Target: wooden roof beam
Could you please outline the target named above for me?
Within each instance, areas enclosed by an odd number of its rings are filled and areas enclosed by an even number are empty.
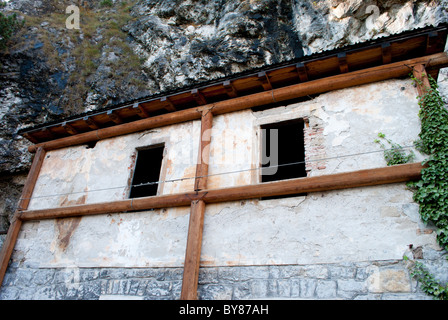
[[[431,32],[427,35],[426,44],[425,54],[428,55],[437,52],[438,46],[438,32],[434,31],[435,32]]]
[[[392,62],[391,46],[389,42],[387,42],[381,44],[382,58],[382,63],[384,64],[388,64]]]
[[[307,72],[306,67],[303,63],[299,63],[295,65],[300,79],[300,82],[304,82],[309,81]]]
[[[207,101],[203,94],[197,89],[193,89],[191,92],[191,94],[198,104],[199,105],[206,105],[207,103]]]
[[[349,66],[348,68],[346,53],[344,52],[340,52],[342,53],[338,53],[337,56],[339,65],[340,73],[345,73],[349,72]]]
[[[117,124],[122,124],[123,122],[123,121],[117,114],[112,111],[114,110],[109,110],[108,112],[107,110],[107,115],[111,120]]]
[[[65,121],[65,122],[62,123],[62,126],[66,131],[67,132],[72,135],[74,135],[78,134],[78,131],[72,126]]]
[[[40,131],[44,134],[49,136],[51,140],[55,139],[55,135],[51,132],[50,128],[44,128]]]
[[[91,118],[87,116],[82,118],[84,119],[83,120],[89,127],[90,128],[94,130],[100,129],[99,128],[99,127],[97,123]]]
[[[135,103],[132,107],[133,110],[142,118],[148,118],[149,116],[148,112],[138,103]]]
[[[297,98],[351,87],[405,76],[411,72],[409,68],[418,64],[426,64],[430,61],[427,72],[439,68],[448,67],[448,55],[443,52],[436,54],[392,63],[388,65],[383,65],[328,77],[275,89],[245,96],[220,101],[213,104],[213,114],[217,115],[247,109],[254,107],[293,99]],[[48,151],[74,145],[85,144],[86,142],[104,139],[177,123],[200,119],[201,115],[197,111],[196,107],[183,110],[126,123],[108,128],[102,128],[93,133],[92,131],[79,134],[75,136],[66,137],[29,146],[28,151],[35,152],[38,147],[42,146]],[[206,105],[200,108],[207,108]]]
[[[169,98],[165,96],[166,97],[162,97],[160,100],[165,106],[164,108],[169,111],[172,112],[177,111],[177,109],[173,103],[173,102],[169,100]]]
[[[227,80],[223,82],[223,85],[226,91],[228,96],[231,98],[236,98],[238,95],[238,93],[236,89],[233,85],[229,80]]]
[[[31,133],[23,133],[22,136],[29,140],[31,142],[35,144],[39,143],[39,140],[34,137]]]
[[[270,82],[269,78],[265,71],[258,73],[258,81],[262,83],[263,88],[265,91],[272,90],[272,86]]]

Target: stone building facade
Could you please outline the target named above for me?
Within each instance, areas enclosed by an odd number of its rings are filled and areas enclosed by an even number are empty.
[[[308,193],[285,197],[253,199],[206,204],[198,285],[198,299],[429,299],[410,275],[403,255],[422,260],[440,281],[448,281],[446,253],[437,245],[435,229],[420,220],[418,208],[405,182]],[[175,207],[23,222],[0,292],[1,299],[180,299],[189,224],[190,207]],[[211,137],[207,190],[263,183],[260,171],[265,146],[262,142],[263,127],[274,124],[295,122],[302,135],[307,178],[386,167],[383,152],[374,141],[379,132],[415,153],[414,163],[426,158],[412,147],[420,131],[418,113],[417,88],[409,78],[398,78],[331,91],[303,101],[283,104],[267,109],[247,109],[214,116]],[[119,201],[129,198],[139,151],[152,146],[163,146],[157,195],[173,195],[193,190],[202,120],[193,120],[101,140],[92,145],[83,144],[47,151],[28,207],[28,211]],[[289,142],[290,149],[300,147]]]

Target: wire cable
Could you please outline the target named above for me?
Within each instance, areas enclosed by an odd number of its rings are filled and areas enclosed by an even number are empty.
[[[187,177],[174,179],[170,179],[161,181],[149,182],[135,185],[125,186],[120,186],[89,190],[85,191],[72,192],[38,196],[27,198],[21,198],[21,200],[26,200],[45,198],[89,193],[90,192],[97,192],[128,188],[140,187],[158,184],[178,182],[186,180],[190,180],[198,178],[210,177],[231,174],[274,168],[317,162],[323,161],[332,160],[365,155],[388,151],[391,150],[399,150],[403,149],[416,148],[413,144],[412,146],[405,146],[394,148],[375,150],[351,154],[332,156],[334,157],[328,157],[317,159],[312,159],[308,160],[276,165],[275,166],[251,168],[205,175],[201,176]]]

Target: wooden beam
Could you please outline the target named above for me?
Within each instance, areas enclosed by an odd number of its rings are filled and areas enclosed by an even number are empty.
[[[74,135],[78,134],[77,130],[72,126],[66,122],[64,122],[63,121],[62,126],[69,134]]]
[[[8,231],[7,236],[3,244],[2,249],[0,252],[0,287],[3,280],[12,254],[19,234],[22,223],[20,216],[20,211],[28,208],[30,201],[43,161],[44,161],[46,152],[43,148],[39,148],[35,155],[26,181],[18,204],[18,208],[15,213]]]
[[[265,197],[326,191],[377,185],[409,181],[419,179],[421,175],[422,166],[421,163],[414,163],[374,169],[368,169],[351,172],[334,174],[319,176],[294,179],[237,187],[226,188],[213,190],[204,190],[206,193],[202,199],[207,203],[211,203],[242,200]]]
[[[160,100],[161,102],[165,104],[165,109],[171,112],[177,111],[177,110],[174,104],[170,101],[168,97],[162,97]]]
[[[122,124],[123,122],[123,121],[116,113],[115,114],[113,110],[109,110],[108,112],[107,110],[107,115],[111,120],[117,124]]]
[[[176,207],[189,206],[193,200],[197,200],[200,196],[198,194],[190,192],[192,193],[188,193],[165,195],[129,199],[110,202],[70,206],[37,210],[26,211],[20,212],[20,217],[21,221],[39,220],[61,218],[95,215],[109,213],[113,213],[130,212],[143,210]]]
[[[84,119],[83,120],[89,127],[90,128],[94,130],[100,129],[99,128],[99,127],[97,123],[91,118],[87,116],[82,118]]]
[[[202,111],[201,126],[201,132],[199,148],[198,160],[196,168],[195,186],[194,189],[196,191],[206,189],[207,183],[207,179],[209,163],[210,148],[211,138],[211,134],[213,119],[213,115],[211,110],[206,111]]]
[[[387,43],[382,43],[381,47],[382,53],[382,63],[384,64],[388,64],[392,62],[391,46],[389,42],[385,42]]]
[[[438,32],[434,31],[435,32],[431,32],[427,35],[427,39],[425,53],[426,55],[433,54],[439,49],[438,36]]]
[[[55,139],[55,137],[53,133],[50,128],[43,128],[41,131],[43,134],[49,136],[50,139]]]
[[[424,65],[415,65],[413,69],[413,74],[414,76],[417,80],[417,88],[419,96],[423,96],[427,91],[430,87],[430,83]]]
[[[258,73],[258,79],[261,84],[262,85],[264,90],[271,90],[273,89],[268,77],[265,71]]]
[[[214,103],[213,108],[214,115],[247,109],[254,107],[320,93],[356,86],[399,77],[407,76],[413,66],[430,62],[430,69],[436,69],[448,66],[448,55],[444,52],[432,55],[388,64],[329,77],[284,87]],[[79,134],[75,136],[67,137],[34,145],[28,148],[29,152],[34,152],[37,148],[42,146],[47,150],[52,150],[69,146],[113,137],[125,134],[133,133],[176,123],[199,119],[200,115],[197,111],[198,107],[179,111],[163,115],[151,117],[107,128],[100,129],[94,132],[88,132]],[[207,105],[200,108],[208,109],[213,105]]]
[[[181,297],[182,300],[197,300],[197,290],[201,251],[205,209],[205,202],[202,200],[191,201],[191,206],[189,226],[185,258]],[[208,167],[210,150],[211,134],[213,119],[212,109],[202,111],[200,141],[198,151],[198,159],[196,167],[195,186],[195,191],[197,192],[206,188],[207,184]]]
[[[182,286],[180,300],[197,300],[197,294],[198,280],[200,261],[203,233],[205,206],[205,202],[201,199],[196,201],[192,201],[191,206],[187,243],[184,267]]]
[[[138,103],[135,103],[132,108],[141,118],[148,118],[149,116],[149,115],[145,109]]]
[[[300,63],[296,64],[296,69],[297,71],[301,82],[305,82],[309,81],[307,71],[305,65],[303,63]]]
[[[23,136],[24,137],[30,141],[31,142],[35,144],[39,143],[39,141],[34,137],[33,137],[32,133],[24,133]]]
[[[342,53],[338,53],[337,55],[340,71],[340,73],[345,73],[349,72],[349,66],[348,68],[346,53],[344,52],[340,52]]]
[[[400,165],[327,175],[286,180],[251,185],[217,189],[201,190],[203,191],[139,198],[110,202],[62,207],[47,209],[22,211],[19,218],[24,221],[91,215],[109,213],[128,212],[142,210],[184,206],[190,205],[192,201],[203,200],[207,203],[214,203],[283,195],[314,192],[319,192],[342,189],[411,181],[421,178],[422,163],[417,163]]]
[[[226,90],[228,96],[232,98],[236,98],[238,95],[237,91],[233,85],[229,80],[227,80],[223,82],[223,85]]]
[[[206,105],[207,103],[207,101],[203,94],[197,89],[193,89],[191,92],[191,94],[196,101],[198,105]]]
[[[448,54],[444,52],[429,56],[397,62],[361,70],[346,73],[321,79],[272,90],[276,101],[283,101],[288,100],[294,97],[298,97],[337,90],[366,84],[396,78],[407,76],[411,72],[411,68],[416,65],[425,64],[431,61],[430,66],[433,69],[441,68],[448,66]],[[219,105],[215,103],[214,114],[219,114],[220,110]]]

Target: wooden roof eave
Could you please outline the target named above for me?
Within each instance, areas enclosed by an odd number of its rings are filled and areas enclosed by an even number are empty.
[[[260,71],[221,81],[217,80],[207,84],[182,91],[162,94],[69,118],[56,123],[50,123],[18,131],[26,138],[35,144],[86,133],[92,131],[178,111],[236,98],[265,91],[355,71],[439,52],[443,52],[447,35],[447,26],[436,27],[386,38],[369,43],[353,46],[302,58],[298,61],[267,67]],[[430,75],[437,76],[438,70],[433,68]]]

